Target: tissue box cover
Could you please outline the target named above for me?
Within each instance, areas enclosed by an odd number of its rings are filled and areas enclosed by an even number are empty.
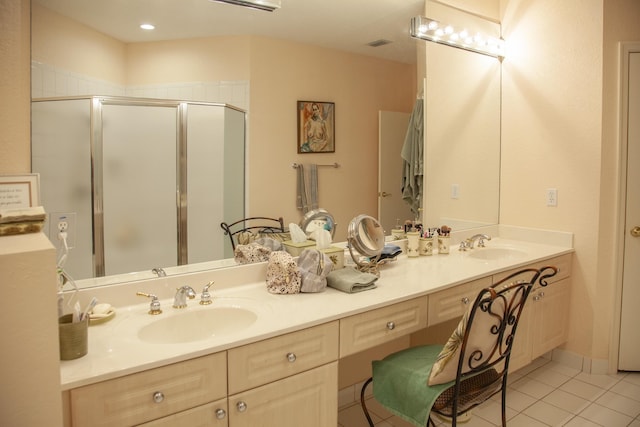
[[[344,249],[338,247],[330,246],[330,247],[320,250],[329,256],[334,265],[334,270],[344,268]]]
[[[306,241],[301,243],[295,243],[290,240],[282,242],[287,252],[294,256],[299,256],[303,250],[315,247],[315,241],[311,240]]]

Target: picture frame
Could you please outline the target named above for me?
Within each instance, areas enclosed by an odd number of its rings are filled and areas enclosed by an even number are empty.
[[[39,187],[39,174],[24,174],[20,175],[0,175],[0,209],[15,209],[25,208],[40,206]]]
[[[331,102],[317,101],[297,101],[297,151],[299,154],[320,153],[331,153],[335,152],[335,103]]]

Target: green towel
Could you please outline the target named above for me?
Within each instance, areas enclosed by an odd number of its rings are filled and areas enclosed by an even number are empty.
[[[375,288],[378,277],[373,274],[359,271],[351,267],[345,267],[345,268],[334,270],[327,275],[327,285],[334,288],[347,293],[355,293]]]
[[[456,381],[430,386],[427,383],[431,368],[442,349],[442,345],[427,345],[410,348],[393,354],[380,361],[373,361],[373,393],[376,400],[390,412],[407,421],[419,427],[427,425],[428,418],[434,403],[440,394],[455,383]]]

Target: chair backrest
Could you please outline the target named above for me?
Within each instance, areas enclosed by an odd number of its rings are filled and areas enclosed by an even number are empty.
[[[224,232],[224,234],[229,236],[231,243],[232,249],[235,250],[238,235],[242,233],[249,232],[256,234],[279,233],[284,233],[285,231],[283,218],[255,217],[250,217],[239,220],[229,224],[223,221],[220,225]]]
[[[510,275],[491,286],[480,291],[474,302],[461,321],[462,326],[466,322],[462,339],[458,361],[456,380],[454,388],[454,397],[459,395],[462,381],[492,369],[496,371],[491,382],[495,387],[505,389],[510,356],[520,316],[530,293],[537,282],[542,286],[546,286],[549,278],[557,274],[557,268],[550,266],[539,269],[527,268],[514,273]]]

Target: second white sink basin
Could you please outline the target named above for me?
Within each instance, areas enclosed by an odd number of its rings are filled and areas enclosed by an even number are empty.
[[[469,257],[487,261],[496,260],[506,260],[524,257],[528,253],[519,249],[514,248],[510,247],[486,247],[482,248],[475,248],[468,252]]]
[[[168,317],[161,317],[138,330],[138,338],[142,341],[150,343],[167,344],[184,343],[206,339],[214,336],[233,333],[247,328],[256,322],[258,316],[252,311],[244,308],[234,307],[214,307],[210,308],[188,310]]]

